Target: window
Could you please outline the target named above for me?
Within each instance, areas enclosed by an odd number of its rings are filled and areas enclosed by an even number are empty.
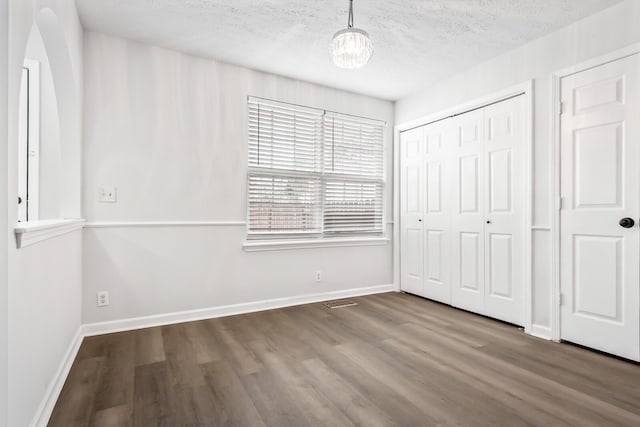
[[[382,236],[384,231],[383,220],[383,140],[384,122],[256,98],[249,98],[248,239],[255,239],[366,236]]]

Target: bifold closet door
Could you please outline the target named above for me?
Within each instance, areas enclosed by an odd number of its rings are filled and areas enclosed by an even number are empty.
[[[524,259],[526,176],[526,127],[524,97],[518,96],[453,118],[455,142],[452,162],[451,193],[453,201],[452,222],[453,248],[452,305],[519,325],[524,325]]]
[[[425,252],[424,267],[424,296],[437,301],[451,304],[450,265],[451,238],[450,233],[450,197],[448,193],[449,158],[452,139],[452,131],[449,120],[442,120],[425,126],[424,134],[425,138],[425,188],[426,194],[423,226],[424,230]]]
[[[401,162],[401,275],[401,290],[446,303],[451,303],[450,274],[450,236],[449,197],[447,193],[449,147],[451,135],[450,128],[443,121],[407,131],[402,133],[400,150]]]
[[[401,290],[423,296],[424,286],[424,229],[423,224],[425,189],[425,173],[424,154],[425,150],[424,127],[402,132],[400,140],[400,159],[401,171],[400,175],[401,217]]]
[[[521,96],[488,106],[484,110],[485,154],[484,162],[486,171],[484,181],[485,235],[484,239],[485,249],[485,314],[489,316],[520,325],[524,325],[524,283],[526,175],[526,126],[524,97]]]
[[[485,200],[483,196],[485,171],[483,110],[475,110],[449,119],[453,137],[450,162],[452,171],[450,178],[449,194],[452,200],[451,224],[452,250],[452,306],[484,314],[484,265],[484,204]]]

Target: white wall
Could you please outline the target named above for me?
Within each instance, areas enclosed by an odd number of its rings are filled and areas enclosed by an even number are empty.
[[[8,182],[1,187],[7,189],[6,199],[8,213],[5,230],[8,236],[8,321],[9,325],[8,348],[8,426],[28,426],[41,407],[58,369],[80,325],[81,263],[82,238],[80,232],[48,240],[27,248],[17,249],[13,229],[17,221],[17,154],[18,104],[21,70],[28,38],[36,21],[47,50],[55,87],[57,107],[60,117],[60,153],[61,187],[65,189],[59,196],[59,216],[78,217],[80,213],[81,157],[82,31],[73,0],[9,0],[9,27],[10,39],[8,65]]]
[[[84,210],[88,222],[205,221],[245,221],[247,145],[247,96],[252,95],[385,120],[389,123],[386,132],[388,176],[391,177],[391,138],[393,127],[393,104],[388,102],[260,72],[95,33],[85,33],[85,105]],[[348,289],[392,283],[392,246],[308,249],[255,253],[242,252],[246,226],[240,225],[190,227],[176,226],[85,228],[84,234],[85,261],[84,266],[83,322],[90,323]],[[118,203],[96,203],[97,188],[102,185],[117,187]],[[98,290],[110,291],[110,307],[97,308],[95,295]],[[390,179],[387,185],[388,215],[390,220],[392,183]],[[314,283],[314,272],[320,268],[323,273],[322,283]]]
[[[82,236],[81,232],[75,232],[53,239],[46,240],[38,244],[19,249],[15,261],[15,278],[10,294],[10,396],[10,426],[27,426],[38,410],[81,324],[80,308],[81,304],[81,280]]]
[[[551,235],[548,229],[551,225],[552,201],[550,153],[551,72],[555,71],[585,60],[602,55],[640,41],[640,1],[628,0],[620,4],[470,69],[455,75],[412,96],[396,102],[396,124],[400,125],[423,116],[430,115],[530,79],[534,79],[534,190],[533,225],[541,229],[533,232],[533,323],[542,331],[550,327],[551,315]]]

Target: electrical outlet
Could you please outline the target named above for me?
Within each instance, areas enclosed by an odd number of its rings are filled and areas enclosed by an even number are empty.
[[[322,278],[322,274],[321,270],[317,270],[315,273],[315,281],[317,282],[321,282]]]
[[[101,291],[97,293],[97,306],[100,307],[108,306],[109,304],[109,295],[108,291]]]
[[[109,203],[113,203],[117,202],[117,187],[113,187],[99,186],[98,191],[97,198],[98,202]]]

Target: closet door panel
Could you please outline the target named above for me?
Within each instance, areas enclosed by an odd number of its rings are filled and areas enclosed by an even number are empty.
[[[451,217],[452,251],[452,305],[479,313],[484,313],[484,250],[484,199],[482,195],[485,170],[483,139],[484,129],[483,110],[475,110],[450,119],[452,128],[450,146],[449,164],[451,169],[449,193],[452,203]]]
[[[447,192],[448,173],[447,162],[450,153],[449,146],[451,141],[449,120],[429,124],[425,128],[426,150],[425,154],[426,182],[426,202],[424,218],[425,270],[424,296],[428,298],[449,304],[451,300],[450,273],[450,221],[449,214],[450,210]]]
[[[487,296],[509,299],[513,299],[514,295],[513,290],[513,236],[509,234],[490,233],[487,239],[489,248],[486,252],[489,258],[487,264],[487,277],[486,282],[488,289]],[[487,312],[489,312],[489,308],[487,304]]]
[[[401,200],[400,217],[401,239],[401,290],[415,294],[422,295],[424,290],[424,269],[425,247],[423,219],[425,204],[425,175],[424,154],[425,150],[424,127],[422,127],[401,133],[400,146],[400,162],[401,171],[400,176]]]
[[[486,170],[485,185],[485,280],[486,291],[485,306],[485,314],[506,321],[520,325],[524,324],[524,246],[526,169],[525,160],[526,148],[524,96],[519,96],[484,108],[485,134],[485,166]]]
[[[479,181],[480,158],[482,154],[473,154],[464,156],[459,158],[459,198],[460,214],[479,214],[479,199],[478,195],[480,182]]]
[[[481,292],[482,279],[479,273],[483,260],[481,256],[482,252],[480,243],[482,240],[481,233],[473,232],[459,232],[460,239],[459,246],[460,289],[469,292],[469,291],[479,295]]]

